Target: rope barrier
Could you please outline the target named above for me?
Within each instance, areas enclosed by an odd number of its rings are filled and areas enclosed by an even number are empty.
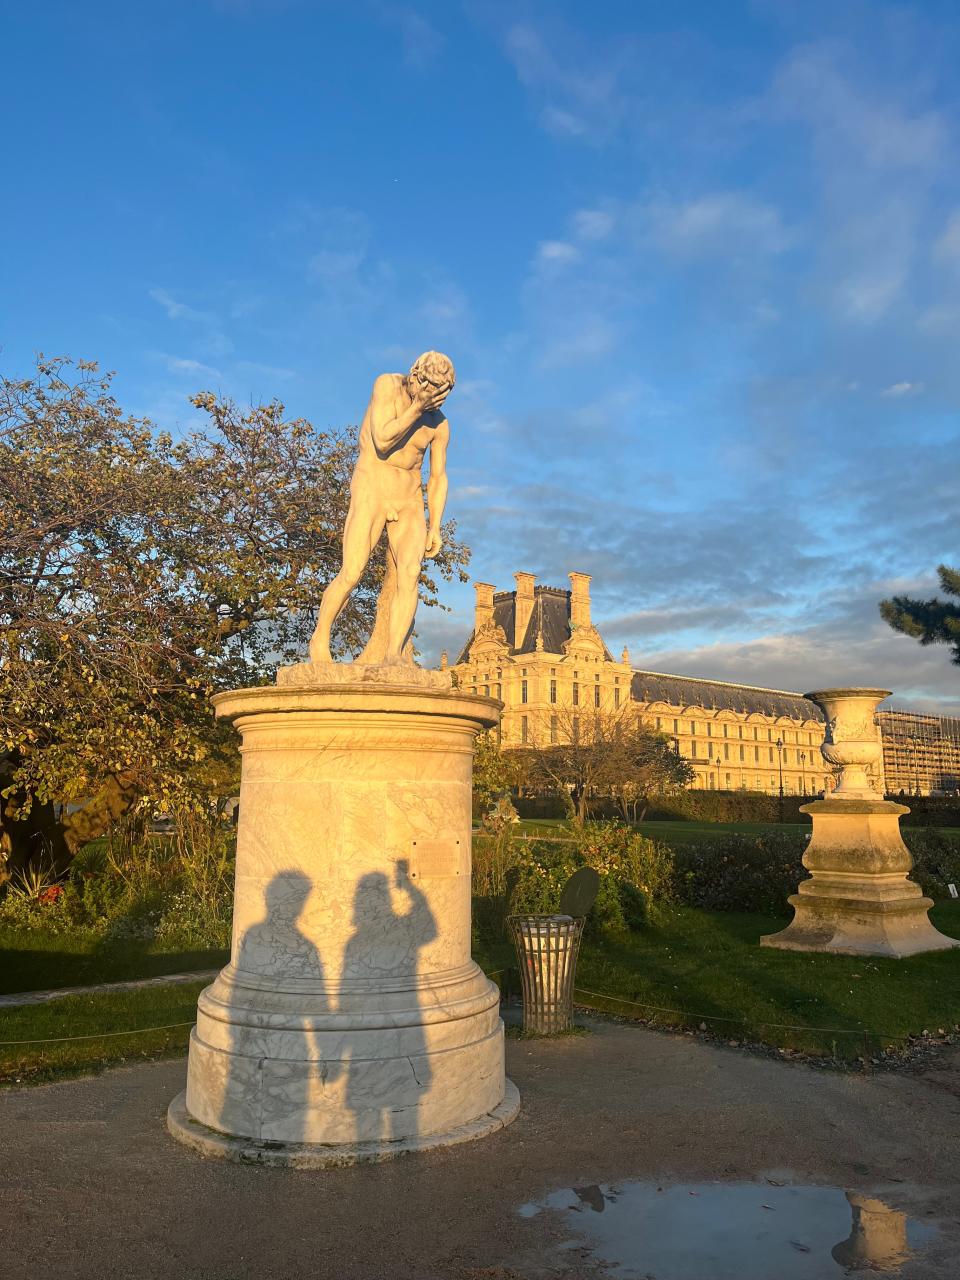
[[[194,1026],[194,1021],[137,1029],[125,1031],[107,1032],[51,1038],[14,1040],[0,1040],[0,1047],[36,1044],[60,1043],[84,1040],[96,1040],[120,1036],[145,1034],[162,1030],[175,1029]]]
[[[676,1015],[690,1020],[709,1021],[790,1031],[840,1035],[854,1035],[864,1037],[871,1035],[893,1040],[902,1038],[909,1033],[867,1028],[856,1029],[781,1023],[708,1014],[695,1014],[685,1010],[626,999],[577,987],[574,992],[575,999],[582,996],[603,1000],[618,1005]],[[163,1030],[180,1029],[193,1026],[194,1021],[130,1030],[38,1039],[0,1040],[0,1047],[93,1040],[132,1035],[143,1035]],[[494,971],[490,976],[498,976],[503,971]]]
[[[639,1002],[595,992],[581,988],[575,988],[574,996],[582,995],[607,1001],[612,1003],[678,1015],[691,1020],[727,1022],[745,1026],[751,1026],[796,1031],[864,1036],[873,1035],[891,1039],[900,1039],[910,1033],[882,1031],[878,1029],[862,1028],[858,1029],[786,1024],[716,1015],[690,1013],[684,1010]]]

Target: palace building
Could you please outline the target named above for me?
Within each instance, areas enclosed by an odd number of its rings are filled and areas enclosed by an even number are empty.
[[[831,790],[834,780],[819,751],[825,731],[820,708],[797,693],[633,668],[627,649],[615,659],[591,620],[590,575],[570,572],[570,590],[538,585],[532,573],[515,573],[516,590],[499,592],[490,584],[476,582],[475,628],[450,669],[459,687],[500,698],[504,704],[500,735],[505,746],[519,747],[560,742],[577,729],[578,718],[598,712],[616,713],[633,705],[646,725],[663,733],[695,769],[694,788],[755,791],[812,795]]]

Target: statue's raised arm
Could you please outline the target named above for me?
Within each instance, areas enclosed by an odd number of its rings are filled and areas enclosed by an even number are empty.
[[[441,407],[455,383],[455,370],[448,356],[430,350],[419,357],[408,374],[383,374],[377,378],[360,429],[358,459],[351,482],[351,499],[343,535],[342,569],[324,592],[310,649],[311,662],[330,663],[330,633],[334,622],[362,576],[385,527],[388,541],[387,570],[378,606],[374,634],[359,660],[363,663],[399,664],[413,628],[421,565],[425,555],[437,555],[441,545],[440,527],[447,491],[445,460],[450,427]],[[429,529],[425,518],[421,471],[427,449],[431,452],[428,489]]]

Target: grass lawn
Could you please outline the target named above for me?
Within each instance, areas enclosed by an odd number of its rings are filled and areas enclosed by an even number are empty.
[[[97,993],[60,999],[46,1004],[0,1011],[0,1084],[44,1081],[134,1061],[185,1052],[191,1024],[195,1021],[197,998],[204,984],[198,983],[111,993]],[[90,1037],[61,1043],[35,1043],[42,1040],[54,1041],[59,1037]],[[24,1039],[36,1042],[14,1046],[1,1042]],[[134,1031],[138,1034],[105,1034]],[[142,1028],[165,1028],[146,1032]]]
[[[786,918],[716,912],[680,907],[665,910],[655,924],[619,942],[587,941],[582,949],[578,974],[578,999],[599,1009],[648,1019],[666,1026],[705,1027],[723,1037],[848,1059],[869,1055],[924,1031],[953,1030],[960,1022],[960,951],[933,953],[902,961],[774,951],[758,947],[759,937],[783,927]],[[181,986],[69,997],[48,1004],[0,1012],[0,1041],[88,1037],[65,1043],[0,1044],[0,1083],[46,1080],[117,1063],[183,1052],[194,1017],[200,983]],[[130,977],[147,965],[150,973],[218,965],[224,958],[222,951],[136,957],[135,969],[115,969],[113,977]],[[931,916],[943,933],[960,938],[960,902],[943,902],[934,907]],[[476,959],[488,973],[516,962],[507,943],[478,952]],[[77,981],[77,972],[60,972],[60,979]],[[76,960],[76,952],[60,951],[61,959]],[[21,951],[21,958],[49,953]],[[86,957],[95,968],[99,957]]]
[[[0,927],[0,994],[150,977],[173,973],[219,967],[226,963],[228,952],[224,950],[166,951],[155,949],[146,943],[129,941],[105,945],[102,938],[89,933],[49,935]]]
[[[732,1039],[758,1041],[779,1047],[850,1059],[905,1042],[909,1035],[941,1029],[952,1031],[960,1022],[960,950],[932,953],[904,960],[785,952],[758,947],[759,936],[782,929],[786,919],[744,914],[708,912],[680,907],[665,912],[660,922],[618,944],[586,942],[580,956],[577,989],[614,998],[602,1001],[583,994],[584,1003],[670,1025],[700,1026]],[[931,917],[941,932],[960,939],[960,903],[944,902],[932,909]],[[635,1008],[617,1001],[635,1002],[656,1008]]]

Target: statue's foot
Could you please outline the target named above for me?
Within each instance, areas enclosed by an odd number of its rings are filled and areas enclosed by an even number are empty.
[[[332,658],[328,644],[312,639],[309,646],[309,658],[311,663],[332,663]]]

